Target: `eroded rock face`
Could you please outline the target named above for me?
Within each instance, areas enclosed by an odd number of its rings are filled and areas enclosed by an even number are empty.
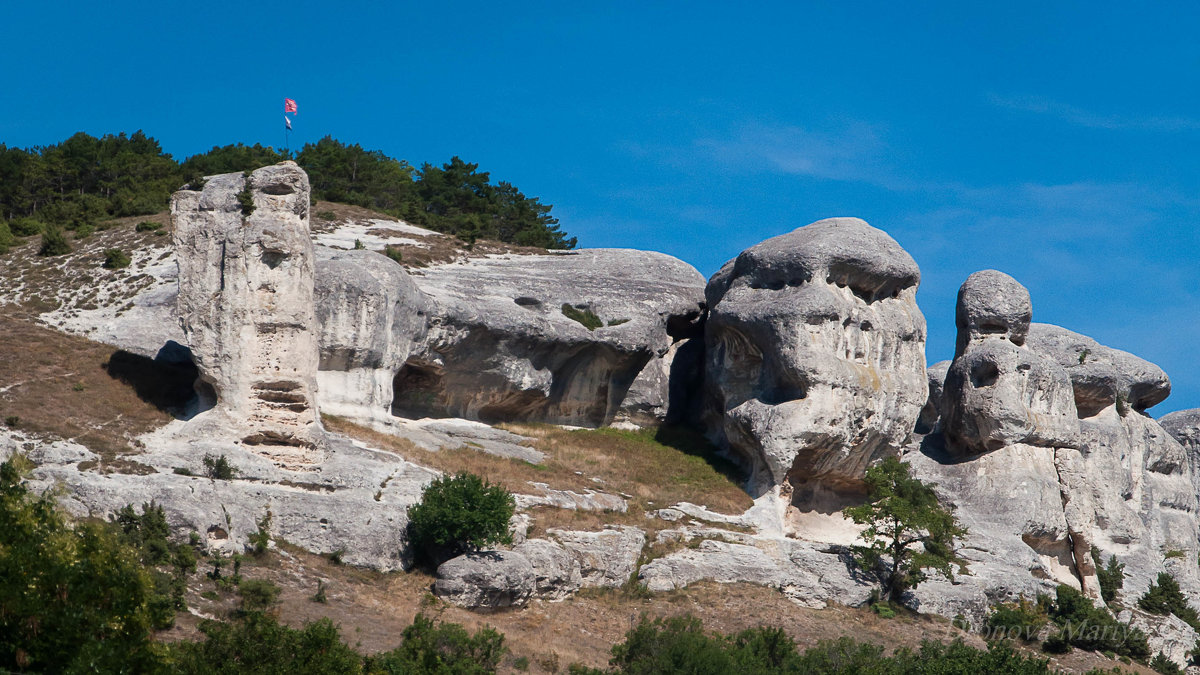
[[[1139,412],[1143,411],[1165,400],[1170,394],[1170,380],[1161,368],[1143,359],[1123,351],[1107,347],[1086,336],[1049,324],[1031,324],[1028,334],[1028,344],[1032,350],[1052,358],[1067,371],[1072,383],[1076,405],[1081,418],[1092,416],[1109,406],[1127,407]]]
[[[320,350],[320,369],[317,374],[320,390],[320,404],[323,412],[360,419],[385,419],[391,416],[394,377],[408,357],[413,346],[425,337],[428,318],[428,301],[401,266],[385,256],[366,250],[339,250],[317,247],[315,300]]]
[[[314,254],[309,232],[309,186],[306,174],[292,161],[258,169],[247,177],[239,173],[209,177],[202,191],[181,190],[172,197],[171,209],[179,270],[178,315],[200,373],[200,380],[216,392],[215,413],[223,415],[250,430],[242,440],[281,465],[293,467],[321,461],[323,436],[314,403],[318,357],[314,303]]]
[[[914,300],[921,273],[912,258],[885,233],[855,218],[839,218],[816,222],[747,249],[713,276],[705,290],[710,312],[706,327],[706,363],[707,417],[710,427],[754,469],[754,490],[760,493],[783,483],[799,502],[818,490],[855,491],[861,488],[861,477],[872,460],[897,452],[912,430],[927,394],[924,357],[925,321]]]
[[[570,554],[580,567],[582,587],[620,587],[628,581],[636,568],[638,559],[645,544],[645,533],[638,528],[627,526],[610,526],[605,530],[596,532],[549,529],[548,534],[558,542]]]
[[[545,255],[501,255],[424,268],[412,278],[431,299],[429,336],[416,348],[396,380],[395,412],[409,416],[453,416],[486,421],[528,420],[587,426],[608,424],[622,414],[643,421],[664,417],[670,404],[669,380],[662,375],[671,370],[675,342],[695,336],[702,311],[703,278],[690,265],[662,254],[630,250],[596,249]],[[623,409],[630,391],[639,392],[629,409]],[[598,320],[591,331],[584,323]]]
[[[1054,360],[1024,347],[1032,312],[1028,291],[1011,277],[995,270],[973,273],[959,290],[956,313],[958,353],[947,371],[941,399],[942,425],[950,453],[961,456],[984,453],[1017,443],[1048,447],[1078,445],[1078,425],[1072,386],[1066,372]]]
[[[583,585],[580,561],[560,545],[545,539],[530,539],[515,546],[513,550],[530,561],[535,575],[534,594],[539,598],[552,601],[566,599]]]
[[[1009,275],[996,270],[983,270],[971,274],[960,288],[956,308],[956,357],[962,355],[969,344],[989,339],[1000,339],[1018,346],[1024,345],[1032,317],[1032,303],[1027,289]]]
[[[490,610],[526,604],[534,591],[535,577],[532,565],[524,555],[510,551],[484,551],[461,555],[438,566],[434,592],[437,596],[455,605],[477,610]]]
[[[951,584],[932,579],[917,592],[922,608],[949,615],[961,612],[981,623],[990,604],[1046,591],[1060,582],[1080,589],[1100,603],[1092,549],[1106,562],[1111,555],[1125,565],[1124,598],[1137,598],[1162,570],[1172,572],[1190,598],[1200,597],[1200,572],[1192,562],[1199,547],[1196,489],[1185,449],[1160,426],[1136,407],[1160,401],[1170,386],[1157,366],[1059,327],[1028,323],[1026,292],[992,273],[972,276],[960,291],[960,343],[964,346],[947,373],[938,428],[904,456],[920,479],[936,484],[940,499],[956,506],[959,519],[970,529],[960,553],[969,561],[972,574]],[[974,299],[975,294],[1012,293],[1017,300]]]
[[[926,369],[928,392],[927,401],[920,413],[915,431],[921,434],[929,433],[934,430],[936,424],[940,418],[941,412],[941,403],[944,384],[951,362],[947,360],[936,363]]]

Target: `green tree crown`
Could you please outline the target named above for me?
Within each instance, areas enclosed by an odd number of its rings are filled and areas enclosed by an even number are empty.
[[[868,502],[845,508],[843,513],[857,524],[867,526],[859,535],[866,545],[853,547],[855,557],[864,569],[873,569],[886,561],[883,589],[891,600],[898,600],[904,591],[914,588],[928,577],[924,570],[932,570],[952,579],[954,566],[964,566],[953,550],[954,540],[967,535],[967,530],[959,524],[950,507],[941,505],[933,488],[911,475],[909,465],[894,457],[889,457],[867,470],[864,481],[868,488]]]

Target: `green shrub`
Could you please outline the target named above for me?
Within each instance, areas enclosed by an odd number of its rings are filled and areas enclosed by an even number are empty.
[[[476,550],[493,543],[512,543],[508,527],[516,506],[513,496],[501,486],[489,484],[475,474],[460,473],[452,477],[442,477],[429,484],[423,492],[421,501],[409,509],[409,538],[416,550],[434,564],[464,552]]]
[[[173,658],[173,672],[183,675],[207,675],[214,672],[229,675],[248,675],[292,673],[297,675],[334,673],[350,675],[363,672],[361,656],[343,642],[337,627],[328,617],[306,624],[300,629],[293,629],[278,623],[276,619],[260,612],[251,612],[241,620],[229,623],[205,620],[199,627],[205,638],[201,641],[177,643],[170,648]]]
[[[60,228],[49,228],[42,233],[41,244],[39,248],[38,255],[43,256],[56,256],[70,253],[72,249],[64,233]]]
[[[726,673],[830,675],[848,673],[867,673],[883,675],[918,673],[934,675],[968,673],[1005,673],[1018,675],[1050,673],[1048,661],[1021,654],[1006,642],[993,642],[985,652],[958,641],[947,644],[925,640],[918,651],[903,647],[888,657],[881,646],[856,642],[847,636],[835,641],[823,641],[800,654],[789,636],[779,628],[760,627],[729,636],[706,633],[697,618],[686,616],[649,620],[644,615],[637,625],[626,634],[625,641],[613,647],[610,673],[625,675],[691,674],[722,675]],[[569,672],[584,675],[594,675],[601,672],[574,665]]]
[[[0,220],[0,254],[8,252],[12,245],[16,243],[16,238],[13,234],[7,221]]]
[[[202,459],[206,474],[210,479],[231,480],[240,472],[229,463],[225,455],[218,456],[211,454],[206,454]]]
[[[1148,638],[1141,630],[1119,622],[1104,608],[1094,607],[1093,602],[1076,589],[1061,585],[1057,587],[1055,602],[1049,607],[1049,615],[1060,630],[1043,643],[1043,648],[1051,652],[1060,653],[1074,647],[1090,651],[1110,651],[1139,660],[1150,658]]]
[[[238,593],[242,599],[242,610],[249,612],[262,611],[268,609],[277,602],[281,589],[269,580],[263,579],[243,579],[238,585]]]
[[[104,251],[105,260],[102,267],[109,269],[120,269],[128,267],[131,263],[131,259],[129,255],[119,248],[109,248]]]
[[[390,675],[428,674],[463,675],[484,675],[495,672],[507,649],[504,645],[504,636],[490,627],[481,628],[471,635],[460,624],[448,623],[437,624],[419,612],[411,624],[403,631],[401,644],[398,648],[368,658],[365,667],[366,672]]]
[[[1041,629],[1050,621],[1045,608],[1021,597],[1017,602],[998,604],[988,617],[986,635],[989,640],[1014,638],[1026,641],[1035,641]]]
[[[870,606],[870,610],[882,618],[887,619],[895,618],[896,612],[894,608],[888,603],[876,602]]]
[[[326,587],[324,581],[318,578],[318,584],[316,593],[310,598],[313,602],[323,604],[327,603]]]
[[[1200,617],[1195,609],[1189,606],[1177,583],[1171,574],[1163,572],[1158,575],[1156,584],[1152,584],[1145,594],[1138,601],[1138,606],[1145,611],[1155,614],[1162,615],[1173,614],[1200,632]]]
[[[243,216],[250,216],[255,210],[255,206],[252,189],[251,176],[249,171],[244,171],[244,186],[242,190],[237,193],[236,198],[241,208]]]
[[[20,423],[20,416],[11,415],[5,417],[4,421],[6,426],[12,428],[16,428]]]
[[[356,250],[365,250],[365,246],[360,239],[355,239],[353,249]]]
[[[386,256],[396,262],[401,263],[403,262],[401,249],[391,245],[387,245],[383,251]]]
[[[163,227],[162,224],[150,221],[143,221],[138,223],[135,227],[135,232],[157,231]]]
[[[1160,652],[1148,664],[1151,669],[1163,675],[1183,675],[1184,670]]]
[[[1125,564],[1117,562],[1115,555],[1110,556],[1107,565],[1102,565],[1099,551],[1094,545],[1091,549],[1091,556],[1095,565],[1097,578],[1103,600],[1107,603],[1114,601],[1118,592],[1123,586]]]
[[[561,308],[562,314],[568,318],[578,322],[590,331],[604,326],[604,322],[595,314],[589,309],[580,309],[564,302]]]
[[[36,497],[27,492],[16,464],[11,460],[0,464],[0,557],[0,667],[0,671],[45,672],[155,672],[156,654],[149,630],[159,623],[152,605],[156,596],[151,578],[139,560],[139,551],[125,542],[116,526],[100,522],[67,523],[58,510],[51,494]]]
[[[36,218],[27,217],[17,218],[9,222],[9,226],[13,235],[21,237],[32,236],[40,234],[45,231],[46,227],[44,223]]]
[[[333,211],[326,210],[320,211],[315,214],[316,218],[321,220],[328,221],[334,221],[337,219],[337,215]]]
[[[258,556],[265,554],[269,547],[270,541],[270,531],[269,529],[272,518],[272,512],[268,509],[262,519],[258,520],[256,532],[248,536],[248,540],[251,545],[252,553]]]

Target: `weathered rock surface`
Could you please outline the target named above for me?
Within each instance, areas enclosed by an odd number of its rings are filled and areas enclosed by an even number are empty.
[[[365,250],[339,250],[317,247],[316,252],[316,323],[320,348],[319,399],[322,412],[360,419],[386,420],[391,417],[394,377],[408,357],[413,345],[425,337],[428,319],[427,300],[402,267],[387,257]]]
[[[242,440],[283,466],[296,467],[321,462],[324,438],[315,406],[318,351],[313,297],[314,257],[308,222],[310,193],[307,175],[292,161],[259,169],[248,176],[238,173],[209,177],[201,191],[181,190],[172,197],[171,208],[179,269],[178,314],[202,380],[216,393],[215,413],[225,416],[248,429]]]
[[[535,579],[534,586],[534,595],[539,598],[553,601],[565,599],[582,587],[582,575],[580,561],[563,547],[557,543],[544,539],[530,539],[514,547],[513,551],[528,559],[533,569]]]
[[[1118,614],[1118,620],[1128,623],[1146,633],[1151,655],[1161,653],[1179,665],[1185,667],[1190,664],[1189,652],[1195,648],[1197,635],[1196,631],[1184,621],[1173,615],[1162,616],[1149,614],[1141,611],[1124,610]],[[1194,670],[1189,668],[1188,673]]]
[[[550,488],[547,484],[530,482],[529,485],[540,493],[535,495],[527,494],[515,494],[516,503],[521,508],[527,509],[538,506],[550,506],[567,510],[626,512],[628,508],[626,500],[618,496],[586,489],[583,493],[570,490],[558,490]]]
[[[934,364],[926,369],[928,392],[927,400],[919,416],[916,427],[916,432],[922,434],[931,432],[940,418],[941,412],[941,405],[944,383],[952,361],[946,360]]]
[[[706,360],[707,418],[712,429],[753,468],[755,493],[759,495],[780,484],[797,505],[817,501],[820,492],[860,491],[862,475],[872,461],[897,452],[909,435],[927,396],[924,356],[925,321],[914,300],[921,273],[912,258],[887,234],[853,217],[819,221],[748,248],[714,275],[705,291],[710,311],[706,327]]]
[[[942,427],[950,453],[957,456],[986,453],[1014,443],[1049,447],[1072,447],[1078,444],[1078,425],[1072,386],[1066,372],[1055,361],[1024,347],[1032,312],[1028,291],[1009,275],[993,270],[987,270],[970,275],[959,290],[955,320],[958,324],[957,353],[947,372],[941,396]]]
[[[701,311],[703,279],[690,265],[665,255],[631,250],[597,249],[545,255],[502,255],[425,268],[412,278],[432,300],[431,324],[427,340],[416,349],[396,381],[396,412],[408,416],[453,416],[486,421],[531,420],[595,427],[613,421],[635,381],[649,365],[661,373],[675,341],[693,336]],[[646,376],[647,387],[658,391],[658,403],[647,404],[652,410],[670,397],[660,376]],[[603,324],[591,330],[567,314],[598,320]]]
[[[1200,496],[1200,409],[1192,409],[1178,411],[1165,415],[1158,420],[1159,425],[1182,446],[1188,459],[1189,469],[1196,492]]]
[[[1162,427],[1134,407],[1117,405],[1122,396],[1141,405],[1157,402],[1170,387],[1156,366],[1060,328],[1029,323],[1026,291],[990,272],[986,284],[965,283],[959,299],[963,350],[948,370],[941,404],[943,416],[936,430],[905,454],[918,478],[935,484],[942,502],[956,505],[958,518],[970,529],[961,552],[972,572],[952,584],[938,579],[923,583],[913,597],[923,610],[950,616],[961,613],[979,625],[991,604],[1047,591],[1059,583],[1079,588],[1100,603],[1091,551],[1094,547],[1103,561],[1113,556],[1126,565],[1123,595],[1127,602],[1143,593],[1160,571],[1170,571],[1191,599],[1200,598],[1200,570],[1192,563],[1198,550],[1196,485],[1184,450]],[[972,297],[984,292],[1014,294],[1016,301]]]
[[[484,551],[458,556],[438,566],[434,590],[437,596],[455,605],[477,610],[489,610],[526,604],[533,593],[535,586],[535,576],[533,566],[525,556],[511,551]]]
[[[645,534],[639,528],[627,526],[610,526],[604,530],[596,532],[551,529],[546,532],[573,556],[580,566],[582,587],[619,587],[628,582],[636,568],[637,562],[645,543]]]
[[[705,539],[695,548],[684,549],[646,563],[639,572],[639,578],[651,591],[664,591],[682,588],[703,579],[720,583],[743,582],[754,583],[778,589],[794,601],[806,607],[822,608],[832,601],[849,605],[858,605],[866,602],[878,585],[873,579],[864,578],[858,573],[846,552],[820,548],[812,543],[783,538],[773,539],[742,535],[743,542]],[[733,533],[724,533],[723,538],[739,538]]]
[[[1047,447],[1078,446],[1078,423],[1071,383],[1065,371],[1055,362],[1030,350],[1000,339],[971,343],[965,353],[954,360],[947,373],[942,394],[942,423],[951,451],[958,455],[980,454],[1018,443]]]
[[[21,450],[39,465],[31,471],[30,488],[37,491],[68,485],[60,501],[73,515],[106,518],[128,504],[138,505],[152,501],[161,506],[173,531],[186,538],[186,532],[199,532],[206,547],[228,554],[243,552],[266,512],[271,514],[270,534],[317,553],[343,552],[345,562],[390,572],[412,566],[405,534],[408,507],[419,500],[423,489],[437,474],[386,452],[365,448],[335,436],[330,439],[331,452],[321,464],[292,472],[253,452],[228,442],[193,438],[183,422],[176,422],[141,439],[147,450],[134,458],[148,475],[108,473],[86,467],[99,459],[92,451],[65,440],[47,444],[0,429],[0,460]],[[238,472],[233,480],[215,480],[204,477],[203,455],[223,455]],[[177,475],[175,469],[186,469],[195,475]]]
[[[1073,385],[1076,404],[1080,418],[1091,417],[1110,405],[1126,406],[1141,412],[1165,400],[1170,392],[1170,380],[1161,368],[1145,360],[1123,351],[1107,347],[1086,336],[1050,324],[1031,324],[1028,335],[1028,347],[1034,351],[1052,358],[1067,371]]]
[[[956,358],[964,353],[969,344],[988,339],[1000,339],[1018,346],[1024,345],[1032,317],[1032,305],[1028,290],[1010,276],[996,270],[983,270],[971,274],[960,288],[956,306]]]

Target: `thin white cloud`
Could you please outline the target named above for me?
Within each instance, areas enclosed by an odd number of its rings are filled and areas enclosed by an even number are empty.
[[[837,132],[822,132],[795,126],[748,125],[735,132],[730,138],[705,138],[697,141],[696,146],[722,165],[753,171],[765,171],[833,180],[878,182],[889,175],[879,164],[884,148],[876,127],[856,122]]]
[[[1004,96],[991,93],[988,97],[990,102],[1000,107],[1019,111],[1052,116],[1072,124],[1089,128],[1112,130],[1131,130],[1165,132],[1176,132],[1200,130],[1200,119],[1174,116],[1136,116],[1108,115],[1097,113],[1072,105],[1037,96]]]

